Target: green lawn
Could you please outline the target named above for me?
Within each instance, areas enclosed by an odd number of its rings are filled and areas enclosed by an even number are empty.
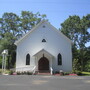
[[[5,73],[9,74],[10,70],[5,70]],[[2,73],[2,69],[0,69],[0,75]]]
[[[83,72],[81,73],[85,76],[90,76],[90,72]]]
[[[82,75],[80,76],[90,76],[90,72],[82,72]],[[5,73],[9,74],[10,72],[10,70],[6,70]],[[2,73],[2,69],[0,69],[0,75]]]

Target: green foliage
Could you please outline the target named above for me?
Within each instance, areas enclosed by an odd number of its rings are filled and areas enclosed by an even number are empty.
[[[64,75],[68,75],[72,73],[70,72],[64,72]]]
[[[90,14],[89,14],[85,16],[84,15],[81,19],[80,17],[75,15],[73,16],[69,16],[69,18],[64,21],[65,22],[61,24],[62,28],[61,26],[61,32],[65,34],[68,38],[72,40],[73,44],[72,48],[73,56],[73,63],[74,61],[73,66],[74,70],[77,69],[81,70],[80,69],[80,67],[82,72],[85,68],[85,64],[86,65],[88,60],[90,60],[89,56],[87,52],[88,52],[87,47],[86,48],[85,44],[90,41],[90,34],[88,30],[90,27]],[[77,65],[78,62],[79,65]]]
[[[0,74],[2,74],[2,69],[0,69]]]
[[[86,71],[90,72],[90,60],[88,61],[86,62],[88,63],[86,63],[84,71]]]
[[[79,70],[80,71],[81,70],[81,66],[78,59],[74,59],[73,64],[73,72],[75,72]]]
[[[82,74],[82,72],[81,71],[77,71],[74,73],[81,76]]]
[[[17,72],[17,75],[21,75],[21,72]]]
[[[2,57],[0,55],[0,68],[2,68]]]
[[[21,20],[20,26],[22,34],[24,34],[28,32],[30,30],[43,19],[47,17],[46,16],[45,14],[41,15],[38,11],[36,14],[31,13],[33,12],[26,11],[22,11],[21,14],[20,22]]]
[[[85,43],[89,42],[90,38],[90,35],[88,31],[88,28],[90,28],[90,19],[88,19],[86,18],[90,16],[90,14],[86,16],[84,16],[81,20],[80,17],[75,15],[76,16],[69,16],[69,18],[68,19],[64,21],[65,22],[60,25],[62,26],[61,30],[66,36],[72,40],[74,45],[78,48],[83,49],[81,48],[85,47]]]
[[[26,33],[30,30],[37,24],[42,20],[46,18],[46,16],[47,15],[43,14],[42,15],[38,12],[34,14],[33,12],[26,11],[22,11],[21,14],[21,16],[19,16],[14,13],[7,13],[7,12],[3,14],[1,18],[0,19],[0,55],[1,53],[4,49],[8,49],[9,53],[9,55],[7,61],[8,65],[8,69],[11,68],[13,68],[15,66],[16,56],[16,46],[14,44],[15,41],[19,39],[22,35]],[[1,62],[1,58],[0,57],[0,62]],[[0,64],[1,67],[1,63]]]
[[[28,72],[24,71],[25,72],[19,72],[18,70],[17,75],[32,75],[34,73],[27,71]]]
[[[90,72],[82,72],[82,75],[86,76],[90,76]]]
[[[30,72],[27,72],[27,75],[32,75],[34,73]]]
[[[13,75],[14,72],[11,70],[9,71],[9,75]]]

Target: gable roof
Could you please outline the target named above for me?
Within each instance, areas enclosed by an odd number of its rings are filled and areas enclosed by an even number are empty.
[[[67,40],[71,43],[72,43],[70,39],[66,37],[63,33],[60,33],[62,32],[58,30],[52,25],[47,21],[45,20],[43,20],[34,27],[27,33],[14,43],[15,45],[19,45],[17,44],[19,43],[26,37],[31,33],[43,23],[45,22],[47,24],[52,28],[54,29],[52,30],[54,30],[64,37],[67,39],[65,40]]]
[[[53,55],[44,49],[43,49],[39,51],[35,54],[32,56],[38,56],[39,52],[40,53],[46,54],[45,53],[52,57],[55,57]]]

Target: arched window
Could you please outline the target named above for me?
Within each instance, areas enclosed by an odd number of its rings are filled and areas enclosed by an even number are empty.
[[[30,55],[28,53],[26,56],[26,65],[30,65]]]
[[[58,55],[58,65],[62,65],[62,57],[60,53]]]

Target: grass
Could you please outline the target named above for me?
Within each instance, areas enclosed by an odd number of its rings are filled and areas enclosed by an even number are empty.
[[[90,72],[81,72],[82,75],[79,76],[90,76]],[[10,70],[6,70],[5,73],[9,74],[10,72]],[[0,69],[0,75],[2,73],[2,69]]]
[[[4,73],[9,74],[10,72],[11,71],[6,69]],[[2,69],[0,69],[0,74],[2,74]]]
[[[90,72],[82,72],[82,75],[85,76],[90,76]]]

